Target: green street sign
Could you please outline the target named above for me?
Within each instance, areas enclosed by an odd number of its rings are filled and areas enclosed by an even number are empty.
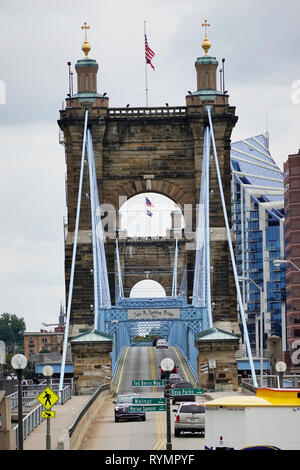
[[[166,405],[149,405],[147,406],[129,406],[128,409],[129,412],[161,412],[166,411]]]
[[[200,388],[181,389],[172,389],[171,387],[170,391],[170,395],[172,396],[187,395],[200,395],[204,394],[204,389]]]
[[[166,381],[164,380],[156,379],[158,380],[132,380],[132,386],[135,387],[149,387],[164,386],[166,385]]]
[[[164,398],[133,398],[132,402],[136,405],[165,405],[166,403],[166,399]]]

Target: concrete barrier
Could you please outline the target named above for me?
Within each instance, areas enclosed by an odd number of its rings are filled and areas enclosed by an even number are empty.
[[[62,432],[59,437],[57,446],[57,450],[78,450],[89,427],[91,423],[103,405],[105,400],[107,396],[111,395],[111,391],[109,387],[105,388],[104,389],[102,385],[95,393],[88,402],[83,408],[75,419],[72,425],[67,429]]]

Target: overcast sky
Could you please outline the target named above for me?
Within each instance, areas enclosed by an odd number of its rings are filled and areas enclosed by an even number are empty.
[[[231,105],[235,106],[239,120],[232,136],[233,141],[259,134],[266,130],[268,116],[271,152],[280,169],[288,154],[299,152],[299,105],[292,102],[292,86],[300,77],[299,19],[300,5],[297,0],[280,1],[276,0],[212,0],[204,2],[200,0],[84,0],[10,0],[0,2],[0,28],[2,41],[0,67],[0,162],[1,166],[0,205],[1,222],[0,241],[0,312],[8,312],[24,317],[28,331],[39,330],[42,322],[53,323],[58,321],[60,302],[64,295],[64,256],[62,219],[65,214],[65,171],[64,148],[58,144],[58,112],[68,90],[68,60],[74,64],[82,56],[81,47],[83,40],[82,23],[86,20],[91,27],[88,35],[92,48],[90,56],[99,62],[98,91],[108,93],[111,106],[145,106],[144,23],[145,19],[149,45],[156,53],[153,63],[157,71],[148,70],[149,106],[184,105],[187,90],[196,90],[195,60],[202,55],[201,44],[204,32],[200,25],[206,17],[211,24],[207,34],[212,44],[210,53],[220,61],[225,58],[225,87],[229,92]],[[6,89],[6,105],[3,96],[4,85]]]

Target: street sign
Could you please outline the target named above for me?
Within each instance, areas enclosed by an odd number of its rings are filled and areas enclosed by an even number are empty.
[[[49,388],[51,387],[47,387],[37,398],[38,401],[48,410],[59,401],[59,397]]]
[[[55,411],[42,411],[41,414],[42,418],[55,418]]]
[[[166,399],[164,398],[133,398],[132,402],[136,405],[165,405],[166,403]]]
[[[166,411],[166,405],[159,405],[153,406],[155,405],[149,406],[151,405],[145,406],[136,406],[132,405],[134,406],[129,406],[128,409],[129,412],[161,412]]]
[[[204,394],[204,390],[203,388],[177,389],[172,389],[171,387],[170,391],[170,395],[172,396],[187,395],[200,395]]]
[[[209,359],[208,361],[208,365],[210,369],[215,369],[216,367],[216,360],[214,359]]]
[[[164,386],[166,385],[166,381],[164,380],[158,379],[156,380],[132,380],[132,386],[135,387],[149,387]]]

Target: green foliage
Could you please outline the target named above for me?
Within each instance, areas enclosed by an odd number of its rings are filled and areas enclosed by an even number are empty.
[[[15,314],[3,313],[0,318],[0,340],[4,341],[8,353],[22,353],[24,349],[24,334],[26,327],[24,319],[16,316]]]

